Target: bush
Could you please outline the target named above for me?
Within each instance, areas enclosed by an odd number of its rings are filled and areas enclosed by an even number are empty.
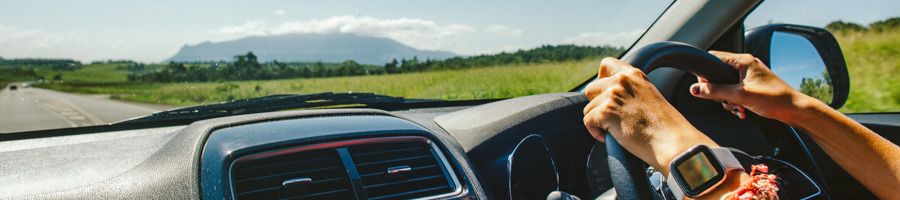
[[[900,27],[900,18],[896,17],[895,18],[891,18],[881,21],[874,22],[869,25],[869,29],[875,31],[879,31],[894,30],[899,27]]]
[[[849,22],[839,21],[835,21],[830,23],[825,26],[826,29],[832,32],[836,32],[855,31],[865,31],[868,29],[867,28],[861,25],[855,23]]]

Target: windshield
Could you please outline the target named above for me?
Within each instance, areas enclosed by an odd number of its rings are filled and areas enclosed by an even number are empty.
[[[671,2],[662,0],[618,1],[369,1],[130,1],[67,1],[29,0],[0,2],[0,87],[0,132],[15,132],[106,124],[178,107],[215,103],[277,94],[340,93],[371,93],[408,98],[454,100],[490,99],[568,91],[594,75],[599,58],[620,55],[638,39]]]

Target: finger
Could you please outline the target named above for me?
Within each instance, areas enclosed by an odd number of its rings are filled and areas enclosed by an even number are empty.
[[[701,83],[694,83],[690,88],[690,93],[694,96],[700,98],[711,100],[720,101],[727,101],[732,103],[741,104],[742,86],[739,84],[723,84]]]
[[[738,54],[736,54],[728,52],[711,50],[712,51],[708,51],[709,53],[718,58],[722,61],[726,63],[727,63],[733,67],[737,68],[736,63],[738,56]]]
[[[728,64],[743,74],[742,69],[747,65],[748,61],[747,58],[748,56],[744,54],[737,54],[728,52],[718,51],[713,50],[708,52],[718,58],[722,61]]]
[[[605,92],[611,88],[617,88],[615,87],[622,88],[622,83],[625,78],[624,76],[611,76],[609,77],[602,78],[591,82],[583,91],[585,95],[590,99],[595,99],[600,94]]]
[[[612,71],[608,65],[604,65],[604,63],[602,60],[599,67],[598,66],[598,71],[597,78],[600,79],[611,76],[612,75]],[[604,60],[606,59],[605,57]]]
[[[600,94],[599,94],[588,103],[583,110],[583,114],[587,115],[587,114],[602,103],[609,100],[611,96],[612,95],[608,92],[604,92]]]
[[[605,116],[602,115],[602,109],[592,109],[589,113],[584,116],[584,124],[587,129],[591,135],[594,139],[600,142],[605,142],[604,135],[604,130],[602,127],[602,121],[604,120]]]
[[[750,54],[737,54],[728,52],[716,51],[709,51],[709,53],[715,56],[724,62],[730,65],[736,69],[741,73],[741,77],[745,77],[745,70],[756,62],[758,62],[757,58]]]
[[[634,67],[627,63],[618,59],[610,57],[605,57],[601,62],[601,67],[603,67],[607,68],[606,76],[600,77],[602,78],[610,76],[617,73],[622,72],[629,70],[634,69]]]
[[[739,54],[737,54],[733,53],[724,51],[710,50],[707,52],[721,59],[724,58],[734,57]]]
[[[595,98],[605,90],[610,81],[606,78],[602,78],[593,81],[590,83],[588,85],[583,91],[583,92],[588,98],[590,100]]]
[[[597,141],[603,143],[605,142],[605,134],[602,133],[605,131],[598,129],[589,127],[587,128],[592,137],[593,138]]]
[[[710,82],[706,79],[700,76],[696,76],[698,81],[698,83],[708,83]]]

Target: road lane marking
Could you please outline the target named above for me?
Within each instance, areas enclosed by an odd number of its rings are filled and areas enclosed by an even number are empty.
[[[77,127],[80,126],[76,123],[59,114],[59,113],[54,112],[45,107],[42,103],[39,103],[42,101],[35,100],[35,102],[38,106],[40,108],[46,112],[64,121],[70,125],[70,127]]]
[[[101,125],[107,123],[92,114],[81,108],[67,101],[63,100],[61,100],[61,101],[69,106],[74,109],[83,116],[87,118],[95,125]]]
[[[105,124],[105,122],[79,107],[63,99],[57,99],[47,100],[46,96],[40,95],[35,95],[29,92],[32,98],[39,96],[44,98],[35,98],[34,102],[43,110],[60,119],[61,119],[67,123],[72,127],[99,125]]]

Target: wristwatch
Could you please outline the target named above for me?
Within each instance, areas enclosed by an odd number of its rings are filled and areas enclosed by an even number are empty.
[[[680,200],[685,196],[695,198],[703,195],[711,191],[721,184],[726,178],[728,170],[744,170],[741,164],[728,148],[713,148],[703,145],[697,145],[676,157],[669,165],[669,175],[667,176],[666,183],[676,198]]]

